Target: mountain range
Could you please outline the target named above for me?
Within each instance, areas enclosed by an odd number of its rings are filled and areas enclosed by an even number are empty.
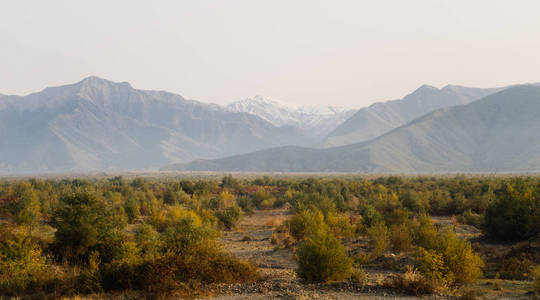
[[[161,91],[145,91],[132,88],[128,82],[117,83],[95,77],[90,77],[74,84],[49,88],[27,96],[0,96],[0,170],[4,172],[34,172],[156,168],[168,164],[202,158],[213,158],[249,152],[282,145],[308,145],[311,141],[292,127],[278,127],[252,114],[230,111],[218,105],[187,100],[178,95]]]
[[[440,89],[428,85],[424,85],[402,99],[390,101],[374,103],[368,107],[360,109],[352,116],[330,133],[322,143],[323,147],[332,147],[339,146],[367,141],[386,133],[415,119],[438,109],[458,105],[468,104],[469,103],[504,89],[505,88],[490,88],[486,89],[465,87],[453,85],[448,85]]]
[[[291,126],[297,128],[304,135],[312,138],[316,141],[323,139],[331,132],[355,113],[358,110],[328,105],[294,106],[283,104],[275,100],[259,96],[254,97],[231,103],[227,107],[228,110],[234,112],[244,112],[256,115],[278,127],[287,126]]]
[[[322,149],[288,146],[208,161],[200,160],[185,164],[169,166],[165,170],[258,171],[287,172],[389,172],[396,173],[441,172],[535,172],[540,171],[540,85],[521,85],[508,88],[491,94],[479,100],[467,104],[439,109],[426,115],[422,116],[371,140],[344,146]],[[429,93],[432,88],[423,87],[417,93]]]
[[[480,89],[449,85],[441,89],[425,85],[399,100],[377,103],[359,110],[326,105],[292,106],[259,96],[235,102],[225,106],[188,100],[179,95],[163,91],[136,90],[128,82],[114,82],[96,77],[88,77],[74,84],[47,88],[42,91],[25,96],[0,95],[0,173],[157,169],[162,166],[167,170],[264,171],[300,171],[388,172],[521,171],[537,170],[538,135],[536,97],[538,85],[523,85],[506,88]]]

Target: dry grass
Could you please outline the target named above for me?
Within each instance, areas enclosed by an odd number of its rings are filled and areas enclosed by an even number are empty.
[[[283,216],[268,216],[265,221],[264,226],[269,227],[275,228],[279,227],[284,223],[285,219],[285,217]]]
[[[395,289],[410,295],[418,296],[435,293],[441,286],[435,281],[427,278],[423,276],[416,270],[409,266],[406,272],[397,276],[386,282],[386,286],[390,288]]]

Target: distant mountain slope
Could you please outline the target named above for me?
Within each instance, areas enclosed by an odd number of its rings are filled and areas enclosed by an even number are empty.
[[[89,77],[75,84],[50,88],[24,97],[6,96],[0,98],[0,171],[49,171],[154,168],[169,163],[193,160],[199,158],[215,158],[282,145],[307,143],[307,139],[291,128],[279,128],[251,114],[230,112],[217,105],[185,100],[182,96],[160,91],[146,91],[133,89],[128,83],[116,83],[95,77]]]
[[[299,129],[304,135],[312,137],[319,141],[341,124],[356,112],[356,110],[327,105],[293,107],[285,105],[273,100],[259,96],[254,97],[232,103],[226,106],[228,110],[234,112],[246,112],[260,117],[277,126],[291,126]]]
[[[540,86],[530,85],[511,87],[470,104],[441,109],[415,120],[380,137],[367,142],[327,149],[315,149],[296,147],[285,147],[267,150],[210,161],[199,161],[167,167],[168,170],[254,171],[341,172],[511,172],[540,171]]]
[[[392,101],[376,103],[368,107],[361,109],[330,133],[323,142],[323,147],[334,147],[366,141],[372,139],[392,130],[428,113],[436,110],[442,108],[466,104],[502,90],[504,88],[479,89],[481,88],[470,88],[452,85],[448,85],[441,89],[430,86],[424,85],[402,99]]]

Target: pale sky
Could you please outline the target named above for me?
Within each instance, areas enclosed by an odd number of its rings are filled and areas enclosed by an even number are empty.
[[[377,101],[400,98],[425,83],[439,87],[449,84],[485,87],[540,81],[540,0],[392,0],[352,1],[280,0],[225,0],[217,1],[203,0],[177,1],[101,0],[95,1],[59,0],[0,0],[0,93],[22,95],[41,90],[46,87],[74,83],[91,74],[115,81],[128,81],[136,88],[165,90],[180,94],[187,98],[207,102],[226,103],[256,95],[268,96],[286,103],[303,104],[329,104],[353,107],[361,107]]]

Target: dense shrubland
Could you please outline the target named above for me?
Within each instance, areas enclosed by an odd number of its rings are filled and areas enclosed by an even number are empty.
[[[403,254],[411,259],[407,268],[400,268],[402,275],[392,281],[392,286],[417,294],[433,291],[441,286],[454,286],[474,281],[483,276],[484,263],[481,256],[468,240],[458,237],[451,227],[436,226],[432,216],[454,216],[454,222],[472,225],[483,231],[485,237],[494,242],[537,240],[540,233],[540,180],[535,177],[402,177],[390,176],[375,178],[282,178],[265,176],[253,179],[225,176],[221,180],[207,179],[140,178],[126,179],[120,177],[65,180],[18,180],[0,181],[0,295],[59,295],[127,290],[141,290],[146,293],[165,293],[189,286],[220,282],[242,282],[253,281],[259,278],[255,267],[228,254],[216,240],[222,230],[234,230],[244,216],[252,214],[256,210],[289,209],[294,213],[290,219],[276,228],[272,240],[277,248],[293,248],[298,264],[297,274],[305,283],[341,281],[350,278],[354,282],[364,282],[363,268],[384,264],[387,253]],[[511,256],[501,261],[497,270],[502,274],[528,274],[521,279],[538,278],[538,269],[531,268],[540,262],[534,257]],[[364,249],[355,248],[354,241],[367,240],[370,247]],[[524,265],[525,271],[511,272],[505,265]]]
[[[222,228],[233,228],[242,216],[242,211],[235,202],[235,196],[219,188],[216,182],[208,181],[158,181],[138,179],[127,180],[117,177],[112,179],[44,181],[32,180],[1,183],[0,194],[1,233],[0,238],[0,295],[63,295],[86,293],[97,293],[118,290],[141,290],[147,293],[167,293],[194,283],[201,284],[219,282],[244,282],[258,280],[258,275],[255,267],[232,256],[222,250],[216,240]],[[183,186],[192,193],[185,192]]]

